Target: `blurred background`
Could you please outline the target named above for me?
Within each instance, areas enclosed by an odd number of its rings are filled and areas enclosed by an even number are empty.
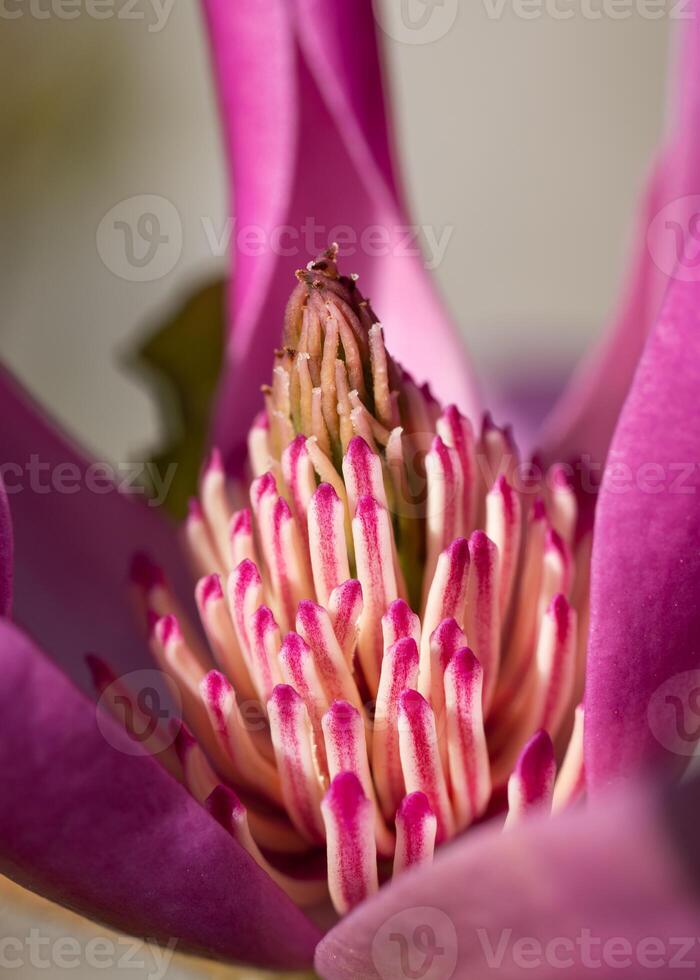
[[[138,0],[129,19],[117,15],[123,4],[113,3],[111,16],[58,17],[50,0],[4,0],[0,14],[0,209],[1,355],[29,388],[99,459],[127,460],[159,439],[158,415],[148,388],[125,364],[130,350],[198,285],[222,274],[226,258],[213,244],[229,213],[216,109],[198,3]],[[673,23],[670,3],[651,19],[639,3],[616,2],[601,13],[597,3],[522,4],[492,0],[436,0],[436,30],[407,29],[407,0],[378,0],[402,163],[415,223],[449,231],[434,272],[482,374],[496,378],[543,368],[564,374],[606,321],[619,287],[634,204],[662,126],[667,58]],[[121,278],[100,259],[100,221],[124,199],[153,194],[169,199],[177,212],[182,238],[175,263],[156,280],[137,282]],[[1,935],[18,935],[40,922],[65,931],[64,919],[6,884],[0,896]],[[200,976],[202,968],[185,961],[171,968],[170,976]],[[14,976],[47,975],[27,965]]]

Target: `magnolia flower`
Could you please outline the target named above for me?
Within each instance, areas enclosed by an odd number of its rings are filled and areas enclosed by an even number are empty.
[[[696,499],[700,437],[694,414],[700,368],[700,288],[686,263],[667,281],[643,240],[650,220],[665,204],[697,190],[697,80],[700,20],[685,23],[676,113],[652,177],[630,287],[609,335],[549,417],[533,466],[519,456],[509,431],[484,421],[459,344],[417,261],[394,254],[356,266],[371,307],[352,278],[338,275],[334,250],[305,268],[286,308],[290,269],[270,250],[260,259],[237,254],[230,302],[232,326],[208,460],[185,529],[186,545],[158,513],[82,478],[75,493],[36,493],[21,484],[33,457],[53,470],[69,461],[85,477],[91,465],[33,409],[14,382],[2,377],[2,455],[7,493],[0,498],[0,636],[3,670],[0,754],[6,805],[0,809],[0,867],[21,883],[119,928],[229,960],[293,969],[314,963],[322,976],[519,975],[528,965],[509,948],[510,935],[540,944],[537,976],[559,975],[562,955],[582,966],[581,929],[600,947],[620,936],[630,947],[599,963],[600,975],[627,973],[671,969],[673,937],[692,936],[697,920],[697,846],[687,817],[698,807],[695,783],[665,795],[641,779],[648,769],[679,770],[678,745],[652,712],[658,694],[675,709],[687,744],[697,737],[684,714],[698,685],[700,514]],[[264,10],[210,0],[207,7],[239,219],[270,229],[315,215],[329,226],[406,225],[391,163],[370,5],[270,2]],[[154,663],[169,679],[185,721],[173,731],[127,676]],[[270,386],[260,393],[287,308]],[[143,721],[149,737],[139,747],[130,736]],[[94,708],[94,686],[116,719]]]

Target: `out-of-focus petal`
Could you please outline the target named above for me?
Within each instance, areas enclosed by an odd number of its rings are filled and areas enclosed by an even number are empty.
[[[209,0],[205,3],[219,89],[237,220],[231,243],[234,272],[229,300],[231,332],[213,436],[232,462],[239,454],[252,416],[259,404],[259,385],[268,378],[271,349],[279,344],[284,310],[295,267],[303,266],[334,238],[338,240],[345,266],[360,274],[360,286],[382,319],[391,351],[419,379],[439,383],[441,397],[472,413],[476,406],[469,370],[456,330],[435,291],[410,232],[409,221],[399,199],[391,162],[375,25],[369,0],[339,4],[321,4],[313,0],[267,0],[254,6]]]
[[[167,942],[176,938],[180,948],[277,968],[301,968],[310,962],[319,932],[237,843],[150,756],[134,754],[137,746],[106,715],[97,722],[97,710],[16,627],[0,621],[1,716],[0,767],[4,805],[0,809],[0,869],[23,885],[123,931]]]
[[[13,593],[13,529],[9,506],[2,478],[0,476],[0,616],[8,616],[11,610]]]
[[[609,328],[581,365],[547,421],[539,441],[550,458],[565,458],[582,453],[590,454],[596,462],[603,462],[647,336],[654,323],[667,289],[679,246],[674,244],[674,230],[662,220],[658,227],[663,243],[652,227],[655,243],[648,238],[654,217],[667,208],[670,223],[682,215],[684,246],[697,270],[698,233],[694,223],[698,201],[688,210],[681,207],[676,212],[674,202],[700,193],[700,2],[691,0],[680,24],[680,48],[669,114],[668,130],[648,182],[634,229],[632,261],[620,302]],[[665,258],[660,261],[659,248]]]
[[[535,818],[505,834],[493,823],[471,831],[465,838],[439,851],[433,864],[400,875],[333,928],[318,945],[315,969],[327,980],[354,980],[423,975],[438,978],[550,978],[591,974],[603,978],[674,977],[679,938],[687,936],[692,958],[697,957],[697,923],[700,912],[700,893],[694,891],[669,834],[658,797],[647,788],[636,787],[591,807],[572,810],[555,819]]]
[[[106,479],[106,471],[84,457],[77,448],[57,432],[6,373],[0,371],[0,417],[5,420],[0,430],[0,460],[14,531],[14,618],[28,629],[71,676],[87,687],[90,682],[82,657],[88,650],[98,650],[118,671],[134,670],[151,662],[128,596],[127,577],[132,553],[141,550],[151,552],[164,566],[169,578],[185,597],[192,591],[173,527],[152,507],[146,506],[138,496],[117,492],[117,486],[132,470],[113,471],[117,483]]]
[[[693,747],[694,689],[700,687],[700,670],[700,427],[697,393],[700,389],[700,283],[675,282],[671,287],[658,322],[643,355],[612,444],[597,508],[592,563],[591,608],[585,718],[586,771],[589,788],[593,793],[612,780],[630,775],[653,761],[685,761],[676,735],[687,729],[687,746]]]

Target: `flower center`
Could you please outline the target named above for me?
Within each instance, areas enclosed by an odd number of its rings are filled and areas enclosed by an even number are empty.
[[[563,466],[541,473],[521,465],[510,433],[486,418],[479,434],[454,406],[444,407],[387,355],[381,327],[353,279],[338,274],[334,249],[300,273],[286,312],[284,346],[275,356],[272,385],[263,389],[265,409],[255,420],[249,435],[250,506],[244,506],[242,484],[227,478],[217,451],[211,456],[186,525],[187,546],[200,575],[195,597],[210,650],[187,623],[160,572],[143,557],[135,563],[133,579],[150,623],[153,654],[180,694],[185,721],[167,765],[297,902],[314,905],[327,892],[341,915],[375,890],[386,876],[432,858],[434,848],[488,814],[507,810],[506,826],[534,812],[570,804],[582,791],[582,687],[588,568],[588,539],[577,540],[577,500]],[[318,855],[326,857],[325,877],[317,875]]]

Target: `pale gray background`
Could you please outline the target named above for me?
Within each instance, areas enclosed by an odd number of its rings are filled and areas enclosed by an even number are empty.
[[[12,21],[1,18],[0,157],[2,356],[49,407],[101,456],[121,461],[138,454],[158,433],[155,412],[147,391],[119,363],[138,335],[194,284],[225,266],[210,253],[200,217],[226,214],[224,172],[213,96],[197,3],[178,0],[162,32],[150,33],[144,21],[37,19],[26,14]],[[507,2],[501,19],[489,19],[485,0],[464,0],[448,33],[431,43],[411,44],[386,39],[399,137],[415,222],[455,228],[448,251],[436,274],[482,371],[532,369],[542,362],[569,364],[600,328],[616,295],[635,198],[661,128],[670,18],[587,19],[579,10],[570,20],[522,19]],[[130,283],[113,276],[98,258],[94,236],[101,217],[121,199],[148,192],[173,200],[183,220],[183,253],[174,271],[155,283]],[[29,928],[32,916],[3,908],[5,934]]]

